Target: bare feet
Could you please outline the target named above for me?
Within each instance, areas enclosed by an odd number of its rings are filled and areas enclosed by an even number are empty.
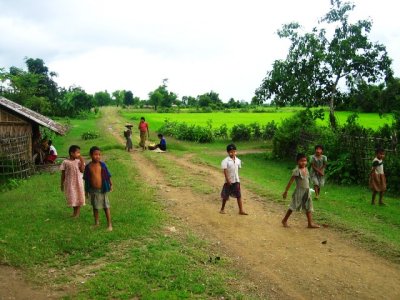
[[[226,214],[227,213],[223,210],[219,210],[221,211],[218,213],[222,214]]]
[[[312,223],[308,225],[308,228],[314,229],[315,228],[320,228],[320,225]]]
[[[283,227],[288,228],[289,226],[287,222],[287,221],[282,220],[281,222],[282,222]]]
[[[238,215],[247,215],[249,214],[243,211],[242,211],[238,213],[240,214]]]
[[[107,229],[107,231],[112,231],[113,229],[112,225],[109,225]]]

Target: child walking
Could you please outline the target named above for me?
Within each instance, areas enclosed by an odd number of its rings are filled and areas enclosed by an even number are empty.
[[[319,228],[320,226],[313,223],[312,217],[313,207],[309,185],[309,175],[307,167],[306,169],[307,161],[307,157],[303,154],[298,154],[296,159],[297,161],[297,167],[292,171],[292,175],[283,194],[283,198],[286,199],[288,191],[292,183],[296,180],[296,188],[292,196],[292,200],[288,210],[285,216],[282,221],[283,227],[288,227],[288,220],[290,216],[294,210],[298,211],[305,210],[308,222],[308,228]]]
[[[243,205],[241,197],[240,181],[238,171],[241,166],[241,160],[235,156],[237,150],[235,144],[229,144],[227,147],[228,156],[222,161],[221,166],[224,172],[225,182],[221,191],[222,205],[220,212],[221,214],[225,214],[225,205],[228,200],[230,196],[237,198],[237,201],[240,215],[248,215],[243,209]]]
[[[149,127],[147,122],[145,122],[145,118],[143,117],[141,117],[140,122],[138,126],[139,132],[140,130],[140,145],[144,151],[146,148],[146,139],[150,138],[149,137]]]
[[[315,192],[315,198],[319,200],[321,186],[322,187],[323,187],[325,182],[325,175],[324,177],[325,170],[327,163],[327,157],[323,154],[323,150],[324,150],[322,145],[316,145],[315,148],[315,154],[311,156],[310,162],[311,164],[311,170],[310,172],[311,180],[313,184]]]
[[[127,128],[124,132],[124,136],[126,139],[126,145],[125,149],[129,152],[133,149],[132,136],[132,129],[133,125],[132,124],[128,124],[124,126]]]
[[[375,201],[377,193],[379,193],[379,205],[385,205],[383,201],[383,197],[384,193],[386,190],[386,180],[383,167],[383,161],[385,154],[383,149],[379,148],[376,151],[376,156],[373,161],[372,164],[372,169],[370,174],[369,185],[372,191],[372,200],[371,204],[375,206]]]
[[[82,175],[85,167],[85,163],[83,158],[80,153],[80,147],[76,145],[72,145],[69,149],[69,158],[63,161],[60,167],[61,172],[61,189],[65,194],[68,206],[73,208],[73,212],[72,217],[78,217],[80,214],[80,207],[85,205],[85,195],[83,182]]]
[[[84,171],[85,189],[86,193],[87,193],[92,205],[95,223],[95,227],[99,225],[99,209],[104,209],[108,225],[107,230],[112,231],[111,215],[110,210],[110,205],[107,193],[112,191],[112,186],[111,175],[109,172],[105,163],[101,161],[101,152],[99,147],[93,146],[90,150],[91,162],[86,166]]]

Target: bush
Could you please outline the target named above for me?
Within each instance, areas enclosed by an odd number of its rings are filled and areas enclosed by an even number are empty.
[[[262,138],[262,130],[261,126],[257,123],[250,123],[248,127],[250,128],[251,132],[251,137],[256,140],[258,140]]]
[[[251,136],[251,128],[246,126],[245,124],[237,124],[233,126],[231,130],[231,137],[232,141],[246,141],[250,140]]]
[[[81,136],[82,139],[85,140],[90,140],[99,138],[100,134],[97,132],[93,131],[90,131],[83,133]]]
[[[166,119],[164,123],[159,130],[159,131],[164,133],[165,135],[174,137],[179,140],[194,141],[194,142],[205,143],[214,142],[214,134],[212,129],[210,126],[206,127],[202,127],[197,125],[189,125],[185,123],[171,122]]]
[[[265,140],[272,140],[275,135],[275,133],[277,129],[277,124],[273,121],[272,121],[268,123],[263,127],[262,138]]]
[[[219,128],[214,130],[214,133],[215,137],[223,139],[228,139],[228,128],[226,124],[222,124]]]

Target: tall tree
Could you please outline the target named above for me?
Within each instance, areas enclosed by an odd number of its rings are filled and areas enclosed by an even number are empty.
[[[134,100],[133,97],[133,93],[130,91],[125,91],[123,103],[128,106],[131,105],[133,105]]]
[[[256,91],[256,95],[259,99],[264,100],[273,98],[274,102],[279,105],[291,104],[308,106],[329,105],[330,113],[330,123],[332,127],[336,128],[336,119],[334,113],[336,103],[339,99],[343,99],[342,94],[347,90],[356,88],[359,84],[380,82],[392,78],[391,61],[384,45],[371,42],[368,37],[372,26],[372,20],[360,20],[354,23],[349,22],[349,13],[355,8],[354,4],[337,0],[331,0],[331,9],[319,22],[319,27],[314,27],[311,32],[303,33],[298,23],[285,24],[278,32],[278,37],[290,39],[291,43],[288,54],[285,60],[274,61],[272,70],[268,72],[260,87]],[[324,23],[335,28],[333,34],[329,34],[327,29],[320,26]]]
[[[96,92],[94,95],[94,103],[98,106],[107,106],[111,104],[112,100],[110,94],[106,91],[99,91],[101,92]]]

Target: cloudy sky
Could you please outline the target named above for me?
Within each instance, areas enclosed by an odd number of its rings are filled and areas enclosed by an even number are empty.
[[[137,97],[146,98],[148,93],[162,83],[162,79],[169,78],[169,88],[180,96],[189,95],[195,96],[213,90],[219,93],[225,101],[230,98],[250,100],[273,61],[286,55],[289,43],[276,37],[276,31],[285,23],[297,21],[307,29],[317,24],[318,19],[329,10],[330,0],[281,0],[277,1],[255,0],[242,1],[232,0],[115,0],[111,1],[95,0],[0,0],[0,67],[24,66],[24,57],[42,58],[50,70],[58,73],[57,83],[62,86],[78,85],[91,93],[102,90],[113,91],[119,89],[132,90]],[[396,76],[400,76],[400,52],[397,48],[400,44],[400,24],[395,0],[355,0],[356,7],[352,15],[353,19],[373,18],[374,24],[370,39],[385,44],[393,63]]]

